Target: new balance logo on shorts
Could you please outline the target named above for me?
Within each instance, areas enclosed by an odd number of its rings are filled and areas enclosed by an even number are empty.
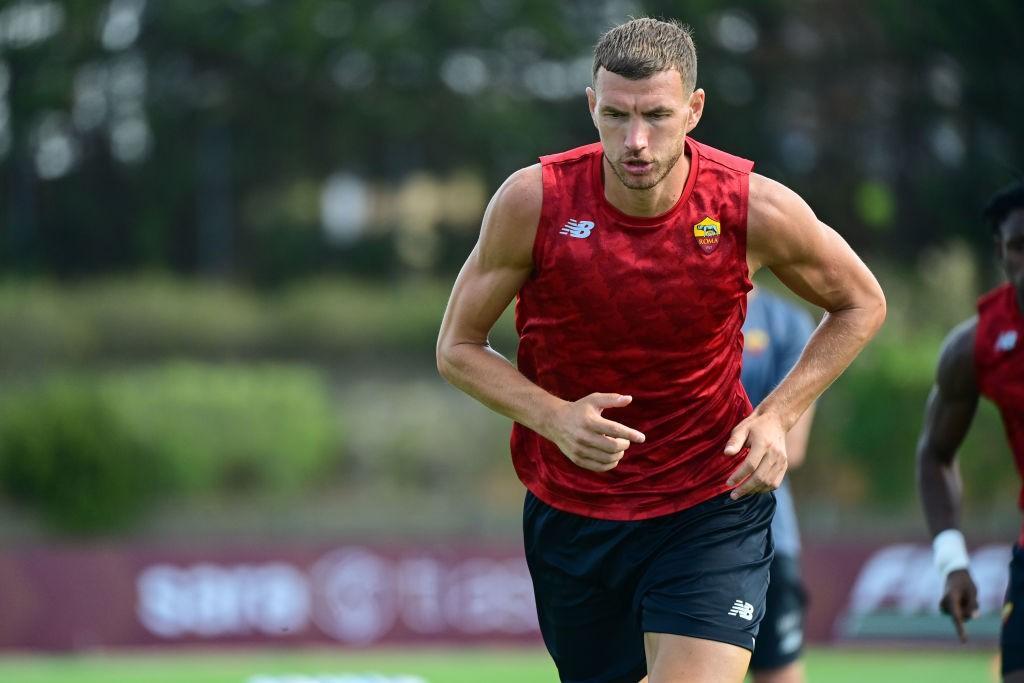
[[[570,219],[560,231],[560,234],[582,239],[590,236],[592,230],[595,226],[594,222],[585,220],[579,221],[575,219]]]
[[[751,622],[754,615],[754,609],[752,604],[737,599],[728,613],[728,616],[737,616]]]

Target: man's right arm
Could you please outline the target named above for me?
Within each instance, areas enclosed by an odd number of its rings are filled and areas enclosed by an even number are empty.
[[[936,559],[945,575],[945,589],[940,608],[952,616],[961,640],[965,640],[963,622],[971,618],[978,609],[976,589],[967,570],[966,553],[959,529],[962,485],[955,456],[973,420],[979,397],[974,364],[974,348],[977,319],[973,318],[954,329],[946,339],[939,360],[936,380],[927,401],[922,429],[917,446],[917,479],[926,519],[930,532],[935,539]]]
[[[493,410],[510,418],[554,442],[567,457],[581,467],[595,471],[608,471],[616,466],[631,442],[641,443],[644,437],[641,433],[602,417],[602,409],[628,405],[630,397],[617,394],[593,394],[574,402],[565,401],[549,393],[526,378],[506,359],[489,345],[488,336],[493,325],[529,277],[533,269],[532,252],[542,208],[542,178],[540,164],[515,172],[496,192],[486,210],[479,239],[457,278],[443,319],[436,350],[438,370],[445,379]]]

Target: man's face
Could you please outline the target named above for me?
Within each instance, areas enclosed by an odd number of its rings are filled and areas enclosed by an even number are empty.
[[[1005,273],[1016,290],[1018,302],[1024,302],[1024,207],[1010,212],[1000,225],[998,243],[1000,256]]]
[[[587,88],[589,106],[594,123],[598,129],[604,152],[615,174],[626,188],[641,190],[653,188],[670,172],[684,151],[685,135],[697,125],[703,109],[704,93],[701,88],[691,93],[684,92],[681,75],[675,69],[659,72],[645,79],[631,80],[602,68],[598,71],[593,88]]]

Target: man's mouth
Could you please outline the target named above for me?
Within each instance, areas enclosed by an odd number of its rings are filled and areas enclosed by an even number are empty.
[[[654,164],[650,161],[633,160],[623,161],[623,166],[630,174],[637,175],[644,175],[652,169]]]

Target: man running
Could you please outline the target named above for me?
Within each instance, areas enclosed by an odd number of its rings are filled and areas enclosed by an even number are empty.
[[[594,49],[593,87],[587,89],[588,106],[601,142],[551,156],[512,174],[494,195],[484,215],[480,237],[456,281],[438,337],[438,369],[447,380],[513,421],[512,460],[528,491],[524,508],[525,543],[543,636],[563,681],[614,682],[742,681],[763,612],[772,552],[769,533],[775,498],[764,494],[778,487],[786,471],[785,433],[862,349],[884,320],[885,299],[874,277],[838,234],[821,222],[795,192],[751,171],[752,163],[688,138],[703,113],[705,92],[695,88],[696,56],[689,30],[676,22],[640,18],[610,29]],[[740,384],[741,335],[751,274],[767,266],[794,292],[828,311],[791,374],[753,410]],[[488,345],[488,331],[513,298],[520,341],[517,368]]]
[[[945,340],[939,359],[935,383],[929,396],[917,449],[918,483],[928,527],[932,534],[936,566],[946,582],[940,608],[951,616],[959,637],[966,641],[964,625],[978,610],[977,591],[968,570],[968,557],[963,534],[959,531],[962,488],[955,456],[972,422],[980,395],[986,396],[999,407],[1018,470],[1024,475],[1024,183],[1017,182],[994,195],[983,213],[993,230],[1001,264],[1009,281],[981,297],[978,304],[978,314],[955,327]],[[1013,551],[1001,633],[1002,674],[1004,683],[1024,683],[1024,527]],[[1024,510],[1024,489],[1017,504]]]

